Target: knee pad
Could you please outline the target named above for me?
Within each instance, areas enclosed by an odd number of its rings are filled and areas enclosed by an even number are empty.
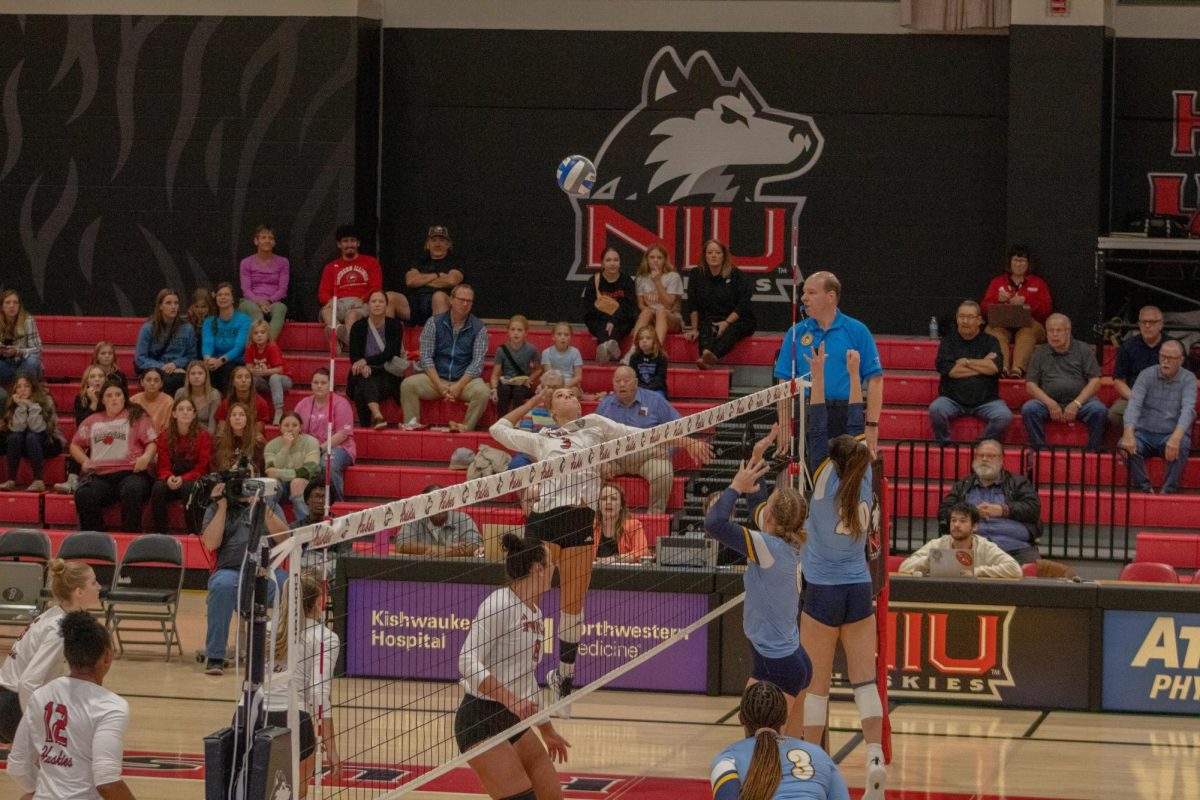
[[[827,720],[828,696],[822,696],[809,693],[805,695],[803,711],[805,725],[817,725],[824,726]]]
[[[872,682],[854,687],[855,702],[860,715],[860,720],[883,716],[883,710],[877,687]]]
[[[581,637],[583,617],[583,613],[575,614],[571,614],[564,612],[560,612],[559,627],[559,631],[558,638],[563,641],[578,642]]]

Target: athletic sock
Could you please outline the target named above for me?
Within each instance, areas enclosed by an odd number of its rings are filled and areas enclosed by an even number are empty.
[[[877,759],[881,765],[884,761],[884,756],[883,749],[881,744],[867,744],[866,748],[867,752],[867,759],[869,764],[873,760]]]
[[[559,622],[559,648],[560,656],[558,674],[566,681],[573,683],[575,664],[581,632],[583,615],[561,612]]]

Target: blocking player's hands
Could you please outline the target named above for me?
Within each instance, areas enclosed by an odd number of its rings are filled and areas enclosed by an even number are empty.
[[[552,724],[548,722],[539,727],[545,746],[552,762],[557,763],[566,763],[568,759],[568,750],[571,746],[567,740],[553,728]]]
[[[777,440],[780,430],[780,425],[775,423],[767,434],[755,444],[752,450],[751,463],[755,463],[763,460],[766,451],[772,443]]]
[[[758,490],[758,482],[768,471],[770,467],[767,462],[759,460],[753,463],[742,462],[729,487],[741,494],[751,494]]]

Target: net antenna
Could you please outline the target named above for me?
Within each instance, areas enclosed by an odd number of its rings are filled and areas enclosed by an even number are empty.
[[[805,313],[800,309],[799,293],[802,282],[798,262],[798,249],[799,227],[794,221],[791,233],[791,266],[792,276],[791,299],[791,360],[790,378],[792,389],[791,395],[784,402],[787,408],[780,416],[790,424],[783,434],[790,437],[786,481],[787,485],[806,494],[811,490],[812,482],[805,451],[806,414],[803,387],[797,387],[798,352],[796,326]],[[798,414],[793,412],[798,405]]]
[[[330,780],[311,797],[399,797],[465,765],[468,759],[455,746],[451,722],[464,691],[458,686],[460,646],[483,597],[503,584],[503,562],[481,558],[385,557],[358,554],[382,541],[385,553],[396,526],[459,510],[487,526],[487,519],[503,521],[495,527],[520,532],[525,518],[519,507],[505,504],[521,489],[548,489],[554,482],[579,487],[580,473],[645,449],[665,448],[667,442],[720,429],[740,436],[747,417],[769,415],[806,383],[798,378],[664,424],[520,467],[374,506],[298,529],[271,550],[272,566],[287,562],[290,575],[289,673],[298,660],[315,656],[303,651],[298,586],[302,548],[309,549],[308,558],[338,547],[336,586],[332,592],[346,674],[333,680],[332,711],[310,707],[315,723],[327,714],[340,732],[338,752],[345,760],[341,780]],[[658,537],[659,567],[634,562],[602,568],[603,586],[594,580],[587,596],[580,647],[579,684],[566,699],[542,704],[534,715],[471,748],[470,758],[600,689],[629,687],[638,674],[670,674],[668,691],[704,691],[686,686],[683,678],[661,667],[663,659],[692,658],[691,647],[704,651],[708,624],[743,601],[740,594],[711,609],[709,603],[715,567],[664,569],[667,544],[682,550],[716,543],[689,535],[668,535]],[[560,619],[553,618],[553,589],[543,598],[540,673],[548,667]],[[440,648],[381,640],[426,637],[426,633],[446,636]],[[301,702],[295,690],[288,702],[289,725],[298,725]],[[642,512],[644,496],[629,503],[632,516],[648,519],[657,515]],[[375,610],[401,619],[374,622]],[[691,495],[686,504],[703,504],[703,498]],[[660,660],[631,676],[652,657]],[[674,477],[680,496],[685,479]]]

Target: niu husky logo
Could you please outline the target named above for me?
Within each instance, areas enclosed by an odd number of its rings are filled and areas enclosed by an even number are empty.
[[[770,186],[787,182],[808,172],[820,157],[824,141],[811,116],[771,107],[739,68],[727,79],[708,52],[698,51],[684,64],[673,47],[663,47],[652,60],[644,76],[641,101],[610,133],[595,156],[598,189],[588,198],[571,200],[577,219],[576,257],[568,279],[583,281],[599,268],[604,248],[610,244],[631,246],[636,257],[654,242],[664,242],[673,262],[682,271],[701,264],[703,240],[714,237],[730,245],[738,268],[755,276],[758,299],[786,301],[791,281],[784,244],[787,228],[795,230],[805,197],[772,195]]]
[[[887,624],[888,683],[890,695],[906,697],[964,698],[974,700],[1002,701],[1000,687],[1015,685],[1008,662],[1009,644],[1009,627],[1014,611],[1013,606],[982,606],[910,603],[894,603],[889,610]]]

